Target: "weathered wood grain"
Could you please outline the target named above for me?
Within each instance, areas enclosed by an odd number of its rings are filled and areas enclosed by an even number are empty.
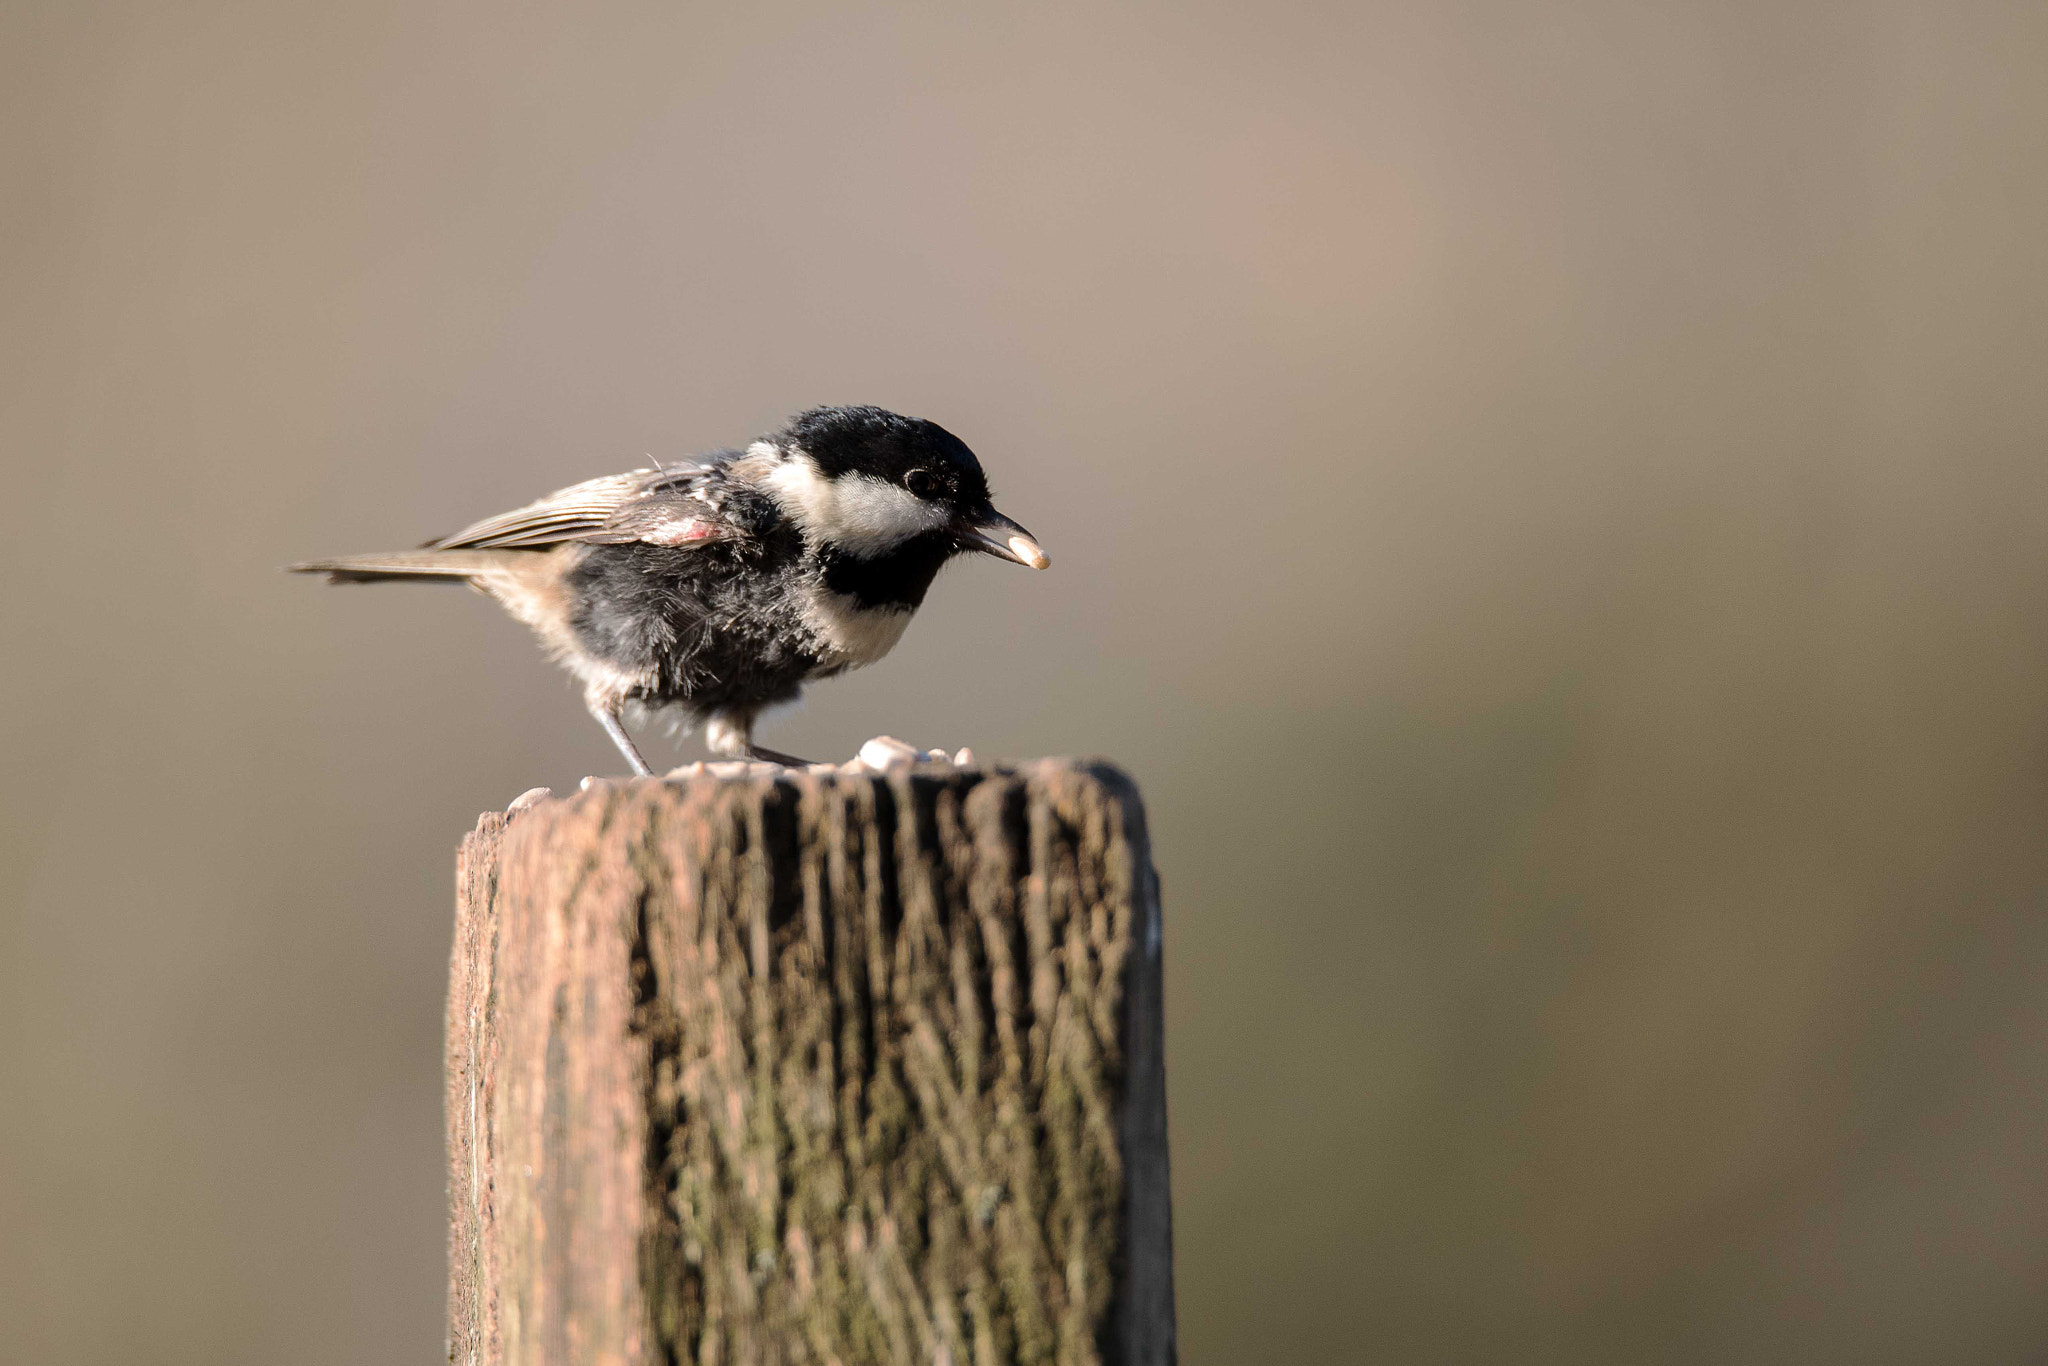
[[[887,776],[812,775],[619,782],[481,821],[462,849],[448,1019],[451,1361],[495,1363],[1172,1363],[1175,1354],[1161,1001],[1159,896],[1136,789],[1106,766],[1048,761],[1010,772],[928,768]]]

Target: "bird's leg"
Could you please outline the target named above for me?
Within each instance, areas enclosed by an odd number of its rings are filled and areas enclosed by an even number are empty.
[[[808,761],[752,744],[751,733],[754,716],[746,713],[726,712],[710,717],[704,731],[707,748],[724,758],[741,759],[790,767],[807,767]]]
[[[652,771],[623,727],[620,718],[620,704],[615,700],[593,695],[586,698],[588,709],[610,737],[630,764],[634,773],[639,776],[652,776]]]

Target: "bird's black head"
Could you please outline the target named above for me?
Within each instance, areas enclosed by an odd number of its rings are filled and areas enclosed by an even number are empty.
[[[901,415],[874,406],[835,406],[810,409],[793,419],[785,435],[789,443],[807,452],[827,479],[860,474],[903,488],[919,497],[966,507],[988,501],[987,479],[974,452],[961,440],[935,422]]]
[[[870,406],[817,407],[798,415],[784,431],[768,441],[775,461],[762,478],[809,540],[853,558],[879,558],[915,541],[943,545],[946,554],[973,549],[1042,569],[1048,560],[1029,533],[994,510],[981,464],[966,444],[938,424]]]

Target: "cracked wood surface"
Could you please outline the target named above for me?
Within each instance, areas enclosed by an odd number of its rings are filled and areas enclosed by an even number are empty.
[[[450,1188],[450,1360],[461,1363],[947,1363],[1172,1363],[1174,1343],[1157,889],[1136,788],[1110,767],[1045,760],[1016,770],[919,769],[883,776],[808,773],[608,783],[481,821],[462,849],[446,1040]]]

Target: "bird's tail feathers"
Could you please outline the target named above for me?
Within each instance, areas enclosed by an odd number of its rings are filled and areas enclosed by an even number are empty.
[[[358,583],[399,580],[472,582],[504,568],[505,551],[442,551],[422,550],[338,557],[286,566],[288,572],[327,574],[329,583]]]

